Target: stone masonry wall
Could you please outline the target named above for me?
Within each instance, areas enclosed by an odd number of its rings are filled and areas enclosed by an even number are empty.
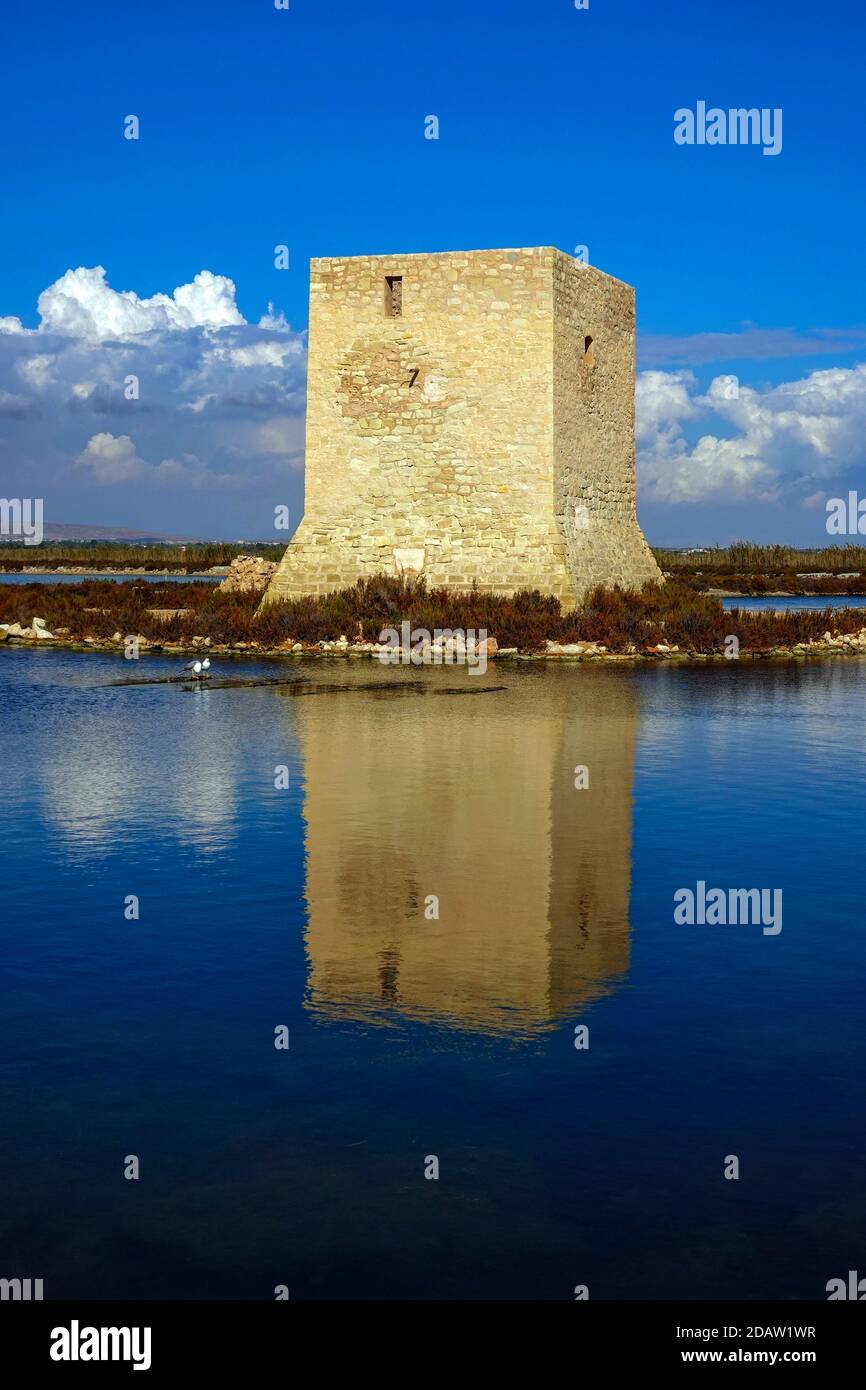
[[[556,514],[565,541],[568,566],[578,598],[597,583],[638,586],[649,580],[661,581],[660,571],[637,523],[634,427],[635,335],[634,289],[623,283],[556,251],[553,266],[553,358],[555,497]]]
[[[430,584],[507,593],[528,587],[555,594],[569,607],[590,581],[635,569],[644,577],[648,552],[634,520],[633,431],[633,302],[628,288],[548,247],[516,250],[314,260],[311,265],[305,514],[264,600],[333,590],[375,573],[421,572]],[[568,510],[579,497],[591,503],[591,516],[612,521],[611,536],[575,537]],[[595,324],[599,369],[594,393],[582,378],[584,327]]]

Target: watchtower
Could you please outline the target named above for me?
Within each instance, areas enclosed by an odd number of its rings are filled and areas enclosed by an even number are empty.
[[[662,577],[637,523],[634,436],[634,292],[629,286],[552,248],[320,259],[311,262],[305,514],[263,599],[323,593],[380,572],[425,574],[429,584],[506,594],[529,587],[559,596],[567,610],[595,583],[637,586]]]

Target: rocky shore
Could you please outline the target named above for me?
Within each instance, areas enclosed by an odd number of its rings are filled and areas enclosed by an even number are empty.
[[[254,641],[216,642],[209,637],[195,636],[184,642],[155,640],[140,634],[115,632],[109,639],[92,636],[77,636],[61,626],[50,632],[44,620],[35,615],[27,628],[18,623],[0,624],[0,644],[45,646],[82,651],[123,652],[134,642],[138,651],[171,655],[218,654],[282,659],[303,657],[332,658],[381,659],[395,650],[390,644],[349,639],[345,634],[332,641],[305,642],[288,639],[274,646]],[[662,642],[641,648],[632,645],[626,652],[612,652],[603,644],[587,641],[563,644],[549,640],[541,650],[521,651],[515,647],[501,647],[493,636],[482,641],[477,655],[489,660],[631,663],[645,661],[724,661],[732,658],[724,651],[698,651]],[[739,660],[787,659],[866,655],[866,626],[856,633],[837,634],[827,631],[818,639],[759,650],[743,650],[738,653]],[[427,660],[416,664],[465,664],[466,655],[458,640],[451,640],[433,647]],[[413,664],[409,651],[399,650],[398,664]]]
[[[276,563],[258,556],[240,555],[233,560],[225,578],[219,587],[222,592],[244,592],[263,593],[277,568]]]

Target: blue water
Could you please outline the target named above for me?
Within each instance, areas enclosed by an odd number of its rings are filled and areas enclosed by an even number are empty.
[[[215,674],[280,674],[353,688],[291,697],[276,688],[111,687],[106,681],[174,672],[177,662],[23,649],[0,651],[3,746],[3,1035],[0,1047],[0,1244],[4,1274],[44,1278],[46,1298],[266,1298],[283,1283],[295,1298],[569,1299],[580,1282],[597,1298],[824,1298],[826,1281],[862,1264],[866,1233],[863,1003],[866,955],[860,882],[866,754],[866,664],[859,662],[618,668],[502,666],[482,677],[458,669],[397,671],[368,663],[215,663]],[[784,929],[675,925],[673,892],[703,879],[708,885],[782,888]],[[740,1157],[739,1181],[722,1178],[727,1155]],[[126,1156],[139,1156],[140,1180],[123,1179]],[[277,1026],[290,1028],[289,1051],[273,1048]],[[589,1026],[589,1050],[574,1049],[577,1025]],[[124,901],[139,896],[140,920],[125,920]],[[575,766],[588,767],[589,789],[575,790]],[[506,686],[475,697],[445,691]],[[288,789],[274,787],[277,768],[288,768]],[[435,1155],[439,1180],[423,1175]]]
[[[0,573],[0,584],[64,584],[88,582],[95,580],[104,580],[120,582],[184,583],[188,582],[207,583],[217,583],[225,576],[202,575],[177,575],[161,573],[141,573],[137,574],[123,573],[111,574],[94,572],[86,574],[64,574],[50,573],[46,574]]]
[[[723,607],[727,609],[737,608],[746,611],[771,611],[784,612],[866,607],[866,595],[849,596],[772,596],[725,598],[721,600]]]

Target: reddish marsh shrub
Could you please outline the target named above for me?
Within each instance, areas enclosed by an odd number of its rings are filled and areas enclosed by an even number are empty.
[[[155,641],[188,643],[193,636],[210,637],[214,643],[257,642],[269,648],[290,640],[311,643],[340,637],[377,641],[383,629],[407,622],[420,629],[483,629],[503,646],[538,651],[548,639],[560,642],[594,641],[617,653],[666,643],[687,652],[722,652],[726,636],[737,635],[743,650],[760,651],[821,637],[825,631],[852,632],[866,625],[866,611],[853,609],[774,613],[724,610],[719,600],[697,592],[688,584],[672,582],[635,591],[599,586],[591,591],[577,610],[563,616],[558,599],[526,590],[507,597],[439,588],[428,590],[424,583],[382,575],[320,597],[304,597],[272,604],[257,615],[259,595],[248,593],[221,593],[212,584],[91,581],[67,584],[0,585],[0,622],[29,625],[34,615],[44,618],[50,630],[66,627],[74,637],[139,634]],[[166,621],[152,614],[153,609],[184,611]]]

